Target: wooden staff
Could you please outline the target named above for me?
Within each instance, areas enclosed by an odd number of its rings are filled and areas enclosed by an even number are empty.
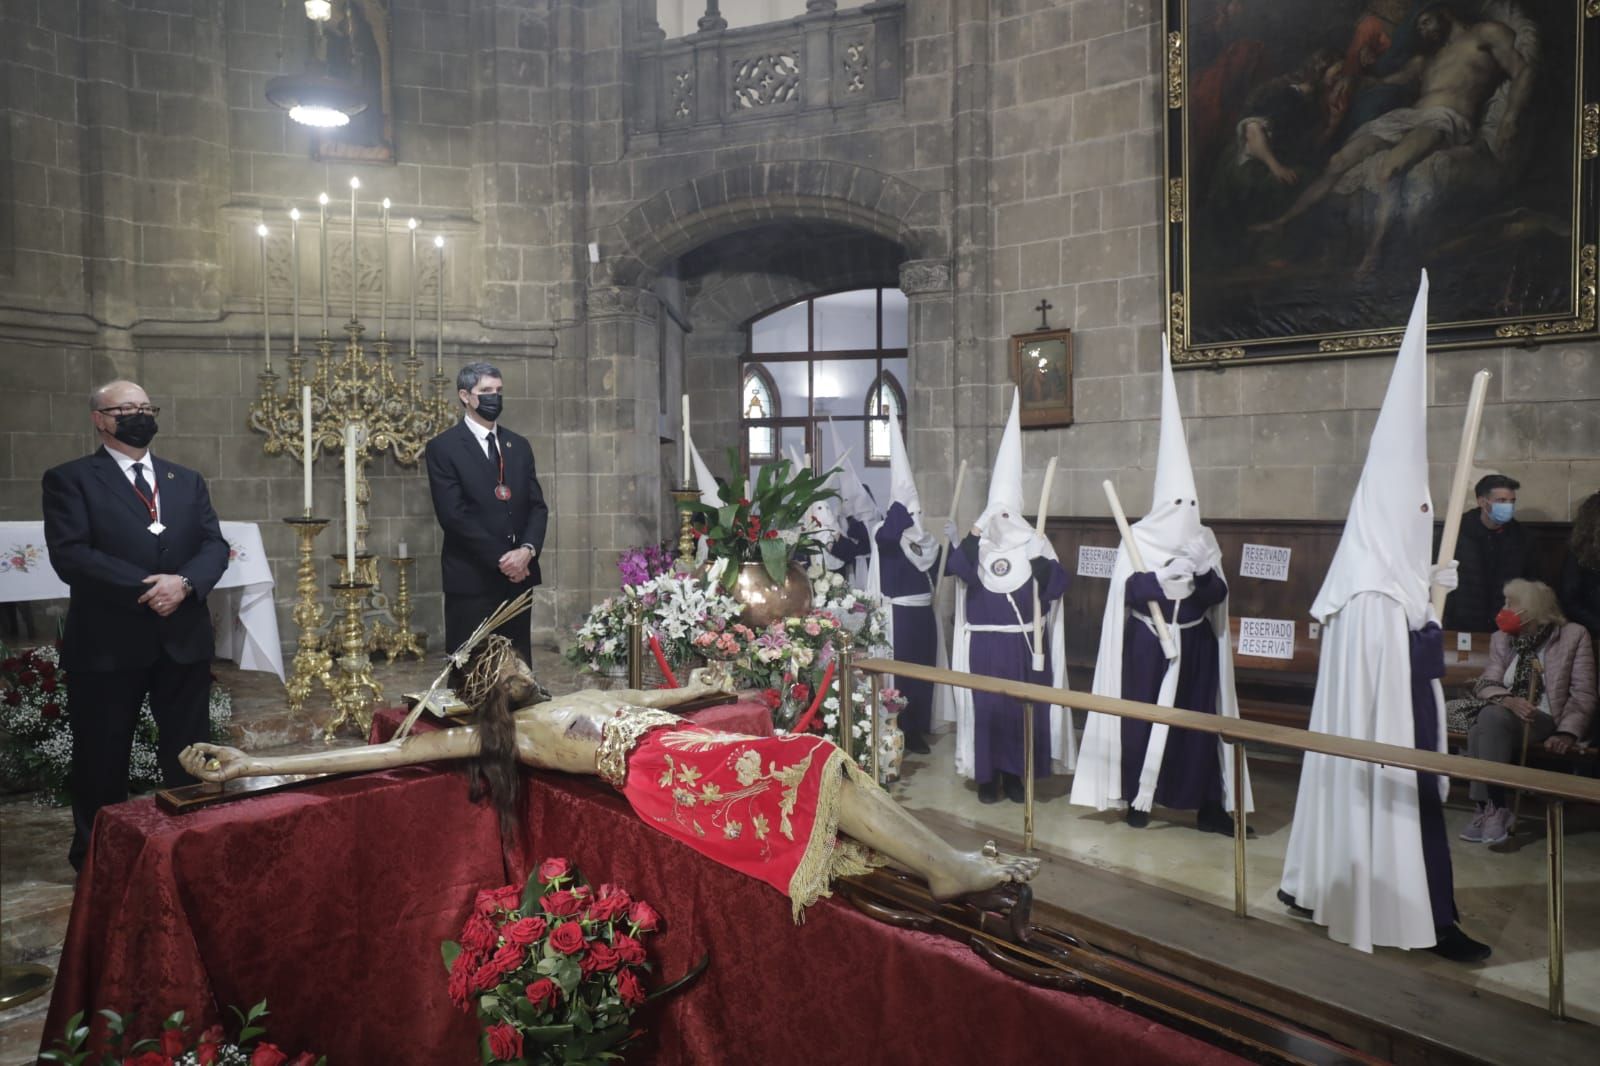
[[[1043,621],[1040,592],[1037,579],[1033,583],[1033,651],[1032,666],[1034,671],[1039,672],[1045,670],[1045,657],[1043,649]],[[1044,477],[1036,522],[1036,534],[1042,538],[1044,533],[1051,492],[1057,464],[1057,457],[1052,457],[1049,461]],[[1031,781],[1032,768],[1030,764],[1029,772]]]
[[[1137,572],[1147,572],[1142,554],[1133,536],[1113,483],[1108,479],[1103,482],[1103,489],[1131,563]],[[1147,605],[1165,656],[1170,660],[1177,658],[1177,650],[1158,602],[1151,600]]]
[[[946,562],[951,545],[950,540],[946,538],[940,549],[936,574],[934,597],[934,606],[937,611],[945,579]],[[957,514],[968,461],[963,459],[960,463],[949,512],[949,521],[953,522]]]
[[[1442,565],[1454,559],[1460,527],[1460,518],[1472,470],[1472,461],[1475,453],[1486,392],[1491,373],[1485,369],[1475,373],[1468,402],[1447,511],[1446,511],[1437,563]],[[1434,613],[1442,618],[1448,590],[1435,586],[1430,594]]]

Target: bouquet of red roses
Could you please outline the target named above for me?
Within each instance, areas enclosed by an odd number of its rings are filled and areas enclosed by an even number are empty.
[[[475,1010],[484,1028],[481,1049],[483,1063],[546,1064],[596,1063],[621,1057],[615,1052],[632,1034],[630,1019],[636,1007],[672,988],[647,996],[641,976],[651,970],[641,938],[657,930],[661,919],[653,908],[614,883],[593,889],[565,858],[548,858],[538,865],[525,884],[480,891],[458,942],[446,941],[442,948],[451,1000],[464,1011]]]
[[[262,1000],[245,1013],[230,1007],[240,1026],[237,1039],[229,1040],[221,1023],[214,1025],[194,1036],[182,1010],[166,1018],[159,1037],[136,1041],[125,1053],[121,1047],[127,1035],[127,1019],[113,1010],[103,1009],[97,1013],[104,1025],[103,1036],[104,1051],[97,1056],[89,1049],[91,1030],[80,1011],[68,1020],[65,1036],[56,1040],[56,1048],[41,1054],[38,1061],[66,1066],[250,1066],[326,1066],[326,1058],[306,1052],[292,1058],[280,1048],[260,1039],[265,1033],[266,1001]]]

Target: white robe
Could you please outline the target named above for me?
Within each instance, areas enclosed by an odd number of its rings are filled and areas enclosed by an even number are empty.
[[[1122,796],[1121,718],[1090,712],[1087,717],[1069,802],[1101,810],[1125,808],[1130,802],[1139,810],[1151,810],[1169,727],[1152,723],[1137,797]],[[1124,548],[1119,547],[1104,615],[1092,689],[1093,694],[1120,699],[1125,627],[1145,623],[1130,619],[1124,597],[1126,582],[1134,571]],[[1205,617],[1215,632],[1218,661],[1218,714],[1235,719],[1239,717],[1230,640],[1227,598],[1207,611]],[[1218,739],[1218,754],[1226,809],[1234,812],[1233,745]],[[1157,702],[1162,706],[1174,707],[1182,656],[1169,661]],[[1254,810],[1247,771],[1244,782],[1244,811]],[[1209,528],[1202,534],[1216,544]]]
[[[1304,758],[1281,887],[1328,928],[1330,938],[1369,953],[1375,945],[1409,948],[1431,948],[1436,940],[1421,838],[1417,772],[1309,753]],[[1397,600],[1378,592],[1359,592],[1326,619],[1310,728],[1316,732],[1413,747],[1415,735],[1411,690],[1410,631],[1406,611]],[[1442,688],[1433,681],[1441,749],[1445,741]],[[1440,778],[1441,797],[1448,791],[1448,780]]]

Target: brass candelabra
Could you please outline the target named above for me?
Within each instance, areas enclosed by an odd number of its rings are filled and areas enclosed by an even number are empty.
[[[287,687],[289,708],[295,712],[301,711],[315,686],[320,683],[331,692],[330,677],[332,662],[323,634],[326,612],[319,596],[314,554],[315,542],[319,534],[329,523],[328,519],[305,516],[284,519],[295,531],[299,539],[299,557],[296,586],[297,598],[293,611],[293,619],[299,632],[297,649],[293,659]]]
[[[397,556],[389,558],[396,570],[396,591],[391,608],[394,624],[390,626],[381,621],[373,623],[368,636],[368,651],[382,651],[391,665],[402,655],[411,655],[421,660],[425,655],[425,634],[420,634],[412,628],[412,607],[410,589],[410,568],[417,560],[406,556]]]
[[[335,662],[339,669],[330,676],[329,686],[332,693],[335,714],[324,730],[324,739],[331,740],[345,723],[353,724],[362,738],[367,736],[371,728],[373,703],[383,697],[382,686],[373,678],[370,655],[367,651],[362,616],[364,598],[371,587],[367,582],[345,580],[331,585],[338,606],[339,616],[335,627],[337,646],[344,652]]]
[[[695,564],[694,534],[691,516],[691,512],[681,505],[699,499],[699,491],[691,485],[672,489],[671,494],[678,509],[679,525],[677,546],[679,563],[685,568],[692,568]]]

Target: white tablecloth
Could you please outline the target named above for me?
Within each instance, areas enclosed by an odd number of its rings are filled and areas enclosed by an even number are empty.
[[[271,671],[283,680],[284,669],[273,595],[274,582],[256,523],[222,521],[221,530],[229,545],[229,565],[207,600],[216,636],[216,656],[237,661],[241,669]],[[42,521],[26,522],[0,522],[0,603],[69,598],[69,588],[54,571],[49,562]]]

